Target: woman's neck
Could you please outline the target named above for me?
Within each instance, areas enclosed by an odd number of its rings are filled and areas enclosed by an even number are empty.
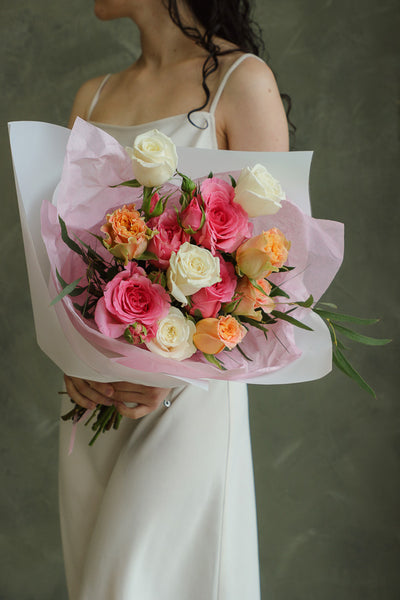
[[[156,11],[150,9],[147,11],[141,11],[140,18],[135,19],[136,24],[139,28],[142,52],[140,62],[147,67],[151,67],[157,69],[192,58],[204,56],[205,52],[202,48],[196,45],[194,41],[187,37],[172,20],[166,8],[163,6]],[[199,28],[198,24],[194,22],[192,15],[187,11],[182,11],[181,18],[184,23]]]

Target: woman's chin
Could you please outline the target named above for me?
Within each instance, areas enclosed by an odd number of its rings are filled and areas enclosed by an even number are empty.
[[[95,0],[94,5],[94,13],[96,17],[100,20],[106,21],[111,20],[115,18],[120,15],[114,15],[112,10],[110,10],[110,6],[106,7],[108,3],[103,0]]]

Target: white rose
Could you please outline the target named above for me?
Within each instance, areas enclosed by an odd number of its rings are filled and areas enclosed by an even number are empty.
[[[133,148],[126,146],[126,150],[132,160],[135,177],[143,186],[149,187],[153,187],[161,185],[170,179],[175,174],[177,166],[178,158],[175,145],[170,138],[158,130],[155,129],[135,137]]]
[[[196,330],[195,324],[184,316],[178,308],[171,307],[167,316],[159,321],[156,337],[145,342],[148,349],[156,354],[177,360],[183,360],[192,356],[197,350],[193,343],[193,336]]]
[[[169,267],[167,273],[168,288],[173,296],[184,305],[188,304],[186,296],[190,296],[205,287],[208,287],[220,281],[220,265],[219,258],[213,256],[209,250],[185,242],[179,248],[178,253],[172,252]]]
[[[267,170],[262,164],[257,164],[252,168],[246,167],[242,171],[238,179],[236,188],[234,201],[236,202],[248,213],[249,217],[255,217],[264,215],[275,214],[281,207],[281,201],[286,199],[285,193],[282,189],[280,184]]]

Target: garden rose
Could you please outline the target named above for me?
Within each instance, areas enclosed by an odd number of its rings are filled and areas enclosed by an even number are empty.
[[[251,279],[259,279],[267,277],[273,271],[278,271],[284,264],[287,259],[290,243],[279,229],[273,228],[244,242],[236,251],[236,261],[240,271]]]
[[[132,160],[134,175],[141,185],[149,187],[160,186],[170,179],[176,172],[178,158],[175,145],[169,137],[156,129],[141,134],[136,137],[132,148],[126,146],[126,150]]]
[[[193,336],[195,332],[195,324],[184,316],[179,309],[175,307],[171,307],[167,316],[159,321],[156,336],[151,340],[146,340],[146,345],[149,350],[157,354],[177,360],[183,360],[190,357],[196,352],[196,348],[193,343]]]
[[[282,189],[280,184],[267,170],[262,164],[257,164],[251,168],[247,167],[242,170],[237,182],[234,201],[240,205],[247,213],[251,217],[255,217],[263,215],[275,214],[281,207],[281,201],[286,199],[286,195]]]
[[[185,233],[180,226],[177,219],[177,215],[174,209],[170,208],[165,210],[160,216],[150,219],[147,224],[151,228],[157,230],[158,233],[151,239],[148,245],[148,251],[157,255],[158,259],[150,262],[161,269],[167,269],[170,257],[172,252],[177,252],[180,246],[185,242],[189,242],[191,236]]]
[[[131,260],[138,257],[146,250],[148,242],[155,233],[149,229],[144,220],[136,210],[134,203],[115,210],[112,214],[107,214],[107,222],[101,227],[101,231],[105,233],[106,237],[103,241],[103,245],[116,257],[124,260],[125,265]]]
[[[129,263],[127,267],[106,284],[103,297],[97,302],[94,318],[101,333],[113,338],[117,338],[123,335],[126,328],[136,323],[146,326],[149,337],[155,335],[157,321],[167,315],[170,307],[170,297],[162,286],[150,281],[143,270],[134,263]]]
[[[265,293],[263,293],[252,284],[246,276],[245,276],[240,279],[236,289],[235,297],[240,298],[240,301],[232,312],[235,315],[242,315],[247,316],[259,321],[262,319],[262,315],[261,311],[256,311],[257,308],[262,308],[264,312],[269,313],[275,308],[275,302],[269,295],[271,288],[270,283],[265,279],[259,279],[255,282],[263,289]]]
[[[232,350],[236,345],[240,343],[248,331],[235,318],[230,315],[226,316],[221,316],[218,320],[218,335],[220,339],[224,342],[226,347]]]
[[[196,325],[196,332],[193,337],[193,341],[196,347],[205,354],[210,354],[214,355],[219,353],[226,347],[232,350],[242,340],[246,333],[246,330],[233,316],[230,315],[217,318],[208,318],[200,320]]]
[[[168,287],[172,295],[180,302],[184,305],[188,304],[186,296],[190,296],[198,291],[202,288],[210,286],[220,281],[220,265],[218,257],[214,257],[209,250],[185,242],[180,247],[177,253],[171,252],[170,265],[167,272]]]
[[[210,317],[216,317],[221,307],[221,302],[229,302],[232,298],[234,294],[237,282],[234,266],[230,263],[225,261],[222,256],[218,256],[220,263],[220,274],[221,280],[209,287],[203,288],[191,296],[191,305],[190,313],[195,314],[196,309],[199,310],[203,318]]]
[[[206,216],[206,220],[200,232],[194,236],[197,243],[211,249],[213,253],[217,250],[228,252],[232,252],[245,240],[252,235],[253,226],[249,221],[247,213],[238,205],[233,202],[234,194],[234,189],[230,184],[218,178],[214,177],[205,179],[202,183],[200,189],[204,204]]]

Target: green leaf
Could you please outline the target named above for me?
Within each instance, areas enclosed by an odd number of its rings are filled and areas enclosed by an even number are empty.
[[[269,295],[270,297],[281,296],[290,299],[290,295],[285,292],[278,286],[268,280],[267,281],[271,284],[272,288],[271,291]]]
[[[293,270],[297,267],[283,265],[283,266],[278,269],[278,272],[288,272]]]
[[[266,337],[266,335],[268,330],[267,329],[262,322],[256,321],[256,320],[246,316],[240,315],[240,321],[243,323],[247,323],[256,328],[262,330]],[[275,320],[270,320],[268,324],[272,324],[276,322]]]
[[[376,395],[374,391],[354,368],[340,350],[336,349],[333,354],[333,361],[336,366],[349,377],[355,381],[361,388],[365,390],[369,393],[376,398]]]
[[[252,362],[253,362],[253,360],[247,356],[241,348],[239,344],[236,347],[240,353],[247,361]]]
[[[325,306],[333,309],[337,310],[337,305],[332,303],[319,301],[319,305]]]
[[[105,239],[101,236],[89,231],[88,232],[88,233],[98,240],[100,243],[104,244]]]
[[[367,325],[372,324],[379,322],[379,319],[375,318],[361,318],[339,313],[328,311],[321,309],[318,306],[312,309],[322,317],[326,319],[329,319],[341,322],[350,322],[354,323]]]
[[[135,188],[142,187],[142,185],[137,179],[133,179],[121,183],[119,184],[109,186],[110,188],[114,188],[122,186]]]
[[[295,302],[295,304],[301,307],[308,308],[310,308],[312,305],[314,301],[313,297],[311,294],[308,299],[305,301],[301,301]]]
[[[283,320],[288,322],[295,326],[309,331],[313,331],[313,329],[305,324],[292,317],[286,313],[274,310],[271,313],[275,318]]]
[[[77,236],[75,236],[76,238],[87,250],[88,257],[93,259],[98,260],[102,263],[104,263],[104,261],[103,257],[96,252],[91,246],[87,244]],[[104,239],[99,236],[92,234],[93,235],[99,239],[103,244],[104,240]]]
[[[84,253],[81,247],[74,241],[69,237],[67,229],[65,223],[61,217],[59,216],[59,220],[61,231],[61,235],[62,239],[67,246],[73,251],[78,254],[84,257]]]
[[[142,253],[139,257],[135,258],[135,260],[158,260],[159,257],[155,254],[151,252],[146,250],[146,251]]]
[[[264,295],[269,297],[269,294],[259,285],[255,279],[253,279],[249,278],[250,283],[260,292]]]
[[[229,174],[229,175],[231,182],[232,187],[235,189],[237,184],[236,180],[234,179],[232,175]]]
[[[208,178],[213,178],[213,173],[211,170],[208,175]]]
[[[71,291],[70,291],[68,295],[72,297],[78,296],[80,295],[88,289],[88,286],[77,286]],[[63,280],[63,279],[57,269],[56,270],[56,274],[57,278],[63,289],[65,289],[69,284]]]
[[[332,321],[335,328],[338,332],[355,341],[362,344],[369,345],[377,346],[386,345],[392,341],[389,339],[382,339],[374,338],[360,334],[346,327],[344,327]]]
[[[215,355],[203,353],[203,355],[208,361],[216,366],[221,370],[225,371],[227,370],[224,366],[221,360],[218,359]]]
[[[239,315],[239,318],[241,322],[250,324],[250,325],[255,327],[261,330],[264,330],[265,328],[263,324],[256,320],[250,317],[243,315]]]
[[[51,307],[67,295],[69,295],[77,286],[81,279],[81,277],[80,277],[65,287],[64,287],[60,293],[54,298],[50,304]]]

